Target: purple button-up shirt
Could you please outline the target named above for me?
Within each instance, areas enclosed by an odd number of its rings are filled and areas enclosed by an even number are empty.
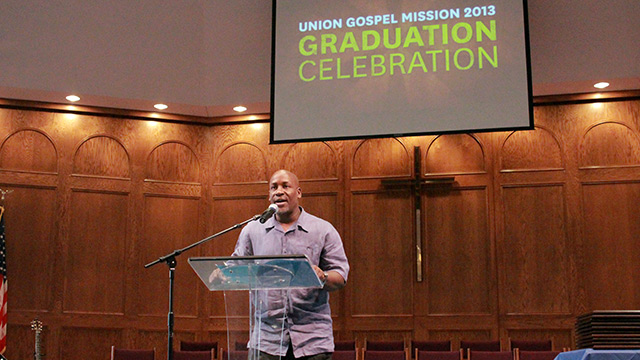
[[[268,309],[257,309],[264,314],[260,326],[260,345],[256,344],[256,339],[253,333],[250,346],[273,355],[285,356],[290,343],[295,357],[309,356],[326,352],[333,352],[334,346],[331,313],[329,302],[329,293],[322,289],[291,289],[289,290],[267,290]],[[297,221],[285,232],[274,216],[263,224],[256,221],[249,223],[241,232],[232,256],[273,255],[291,255],[302,254],[307,255],[312,264],[319,266],[323,271],[336,271],[347,281],[349,266],[341,239],[337,231],[329,222],[307,213],[301,207],[301,213]],[[284,334],[281,333],[283,318],[284,320]]]

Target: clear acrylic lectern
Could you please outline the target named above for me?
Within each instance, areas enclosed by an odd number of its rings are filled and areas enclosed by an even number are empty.
[[[187,259],[190,265],[210,291],[224,291],[228,338],[227,350],[223,355],[225,360],[235,360],[242,358],[257,359],[257,351],[282,350],[282,344],[288,296],[288,292],[294,289],[321,288],[323,285],[314,271],[308,258],[304,255],[275,255],[272,256],[222,257],[199,257]],[[239,311],[238,302],[244,302],[245,297],[237,295],[238,290],[249,291],[249,312]],[[248,327],[248,334],[239,336],[240,341],[235,340],[238,333],[245,333]],[[245,325],[239,324],[237,319],[246,319]]]

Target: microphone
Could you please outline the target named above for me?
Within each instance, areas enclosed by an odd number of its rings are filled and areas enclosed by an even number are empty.
[[[272,204],[260,215],[259,219],[260,223],[264,223],[270,218],[271,218],[278,209],[278,207],[276,204]]]

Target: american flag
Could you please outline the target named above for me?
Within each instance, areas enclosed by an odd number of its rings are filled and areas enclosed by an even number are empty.
[[[0,274],[2,277],[2,282],[0,285],[0,302],[1,306],[0,311],[0,354],[4,353],[6,349],[7,319],[8,321],[7,310],[7,285],[6,262],[5,226],[3,214],[5,209],[0,206]]]

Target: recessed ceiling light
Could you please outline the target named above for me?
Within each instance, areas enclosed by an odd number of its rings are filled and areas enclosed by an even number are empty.
[[[599,89],[603,89],[608,87],[610,84],[607,82],[601,82],[594,84],[594,87]]]
[[[243,106],[237,106],[233,108],[234,111],[239,112],[243,112],[247,110],[247,108]]]
[[[70,95],[66,97],[67,100],[72,102],[76,102],[80,100],[80,97],[79,97],[75,95]]]
[[[159,110],[164,110],[168,108],[169,107],[165,104],[157,103],[159,104],[155,104],[154,107],[155,108]]]

